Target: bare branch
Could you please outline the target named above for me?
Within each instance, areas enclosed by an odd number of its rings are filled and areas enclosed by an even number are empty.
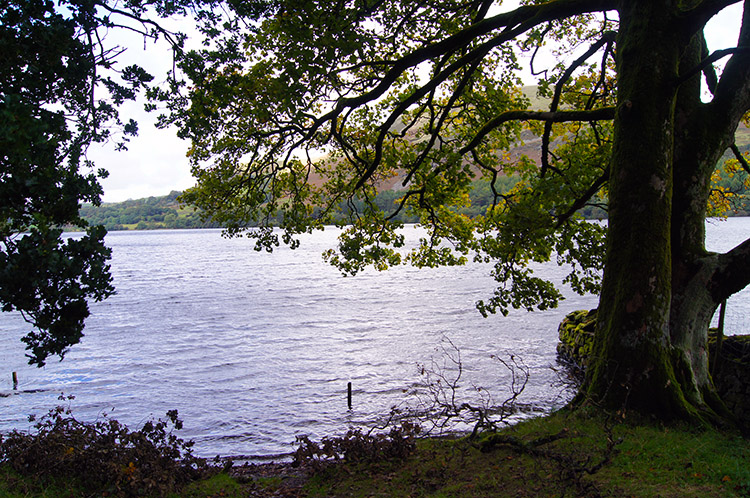
[[[535,62],[538,55],[543,46],[543,43],[538,43],[533,52],[531,57],[530,64],[530,70],[532,75],[537,76],[544,74],[545,80],[547,76],[547,69],[543,69],[537,72],[534,68]],[[552,28],[552,24],[550,22],[541,34],[539,38],[543,40]]]

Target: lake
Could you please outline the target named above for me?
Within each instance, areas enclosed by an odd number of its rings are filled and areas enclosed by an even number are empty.
[[[177,409],[186,426],[179,435],[196,441],[196,454],[276,458],[293,450],[296,435],[320,436],[342,433],[349,427],[370,427],[385,420],[392,406],[415,403],[412,391],[423,383],[417,364],[444,365],[443,347],[460,351],[463,369],[460,397],[475,403],[479,394],[490,393],[497,404],[507,398],[511,374],[491,356],[520,358],[529,369],[529,382],[520,399],[527,411],[544,412],[562,405],[570,395],[559,384],[555,352],[558,322],[571,310],[595,308],[597,298],[564,292],[567,298],[557,310],[529,313],[521,310],[484,319],[475,308],[475,301],[489,297],[494,287],[487,265],[419,270],[405,266],[382,272],[371,270],[347,278],[321,260],[321,251],[334,246],[338,229],[303,236],[300,249],[281,248],[271,254],[254,252],[252,239],[225,239],[218,230],[130,231],[109,233],[106,240],[113,250],[112,271],[118,294],[93,306],[82,342],[72,348],[62,363],[52,359],[45,368],[28,367],[20,338],[29,327],[15,314],[0,314],[0,393],[10,396],[0,397],[0,430],[29,428],[28,414],[42,415],[58,403],[60,393],[76,396],[71,403],[75,417],[89,421],[106,414],[136,428],[150,417],[163,417],[167,410]],[[708,247],[713,250],[725,251],[750,236],[750,218],[708,221]],[[726,323],[728,335],[747,331],[748,289],[729,300]],[[537,266],[537,272],[559,283],[565,272],[553,264]],[[347,407],[347,385],[352,382],[352,410]],[[12,391],[12,371],[18,372],[18,391]],[[415,240],[420,232],[407,226],[407,235]]]

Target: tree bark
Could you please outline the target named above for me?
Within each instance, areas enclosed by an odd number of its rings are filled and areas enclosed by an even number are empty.
[[[685,22],[685,15],[669,0],[623,1],[619,10],[621,23],[618,41],[618,107],[611,167],[608,247],[594,354],[579,401],[591,400],[612,409],[634,409],[667,419],[676,418],[719,421],[729,417],[716,392],[708,370],[707,331],[714,312],[723,300],[746,285],[750,276],[750,241],[723,255],[707,253],[705,246],[705,218],[711,175],[724,150],[731,145],[740,118],[750,103],[748,56],[737,53],[727,66],[710,105],[701,102],[700,73],[690,75],[689,71],[701,65],[704,43],[700,29],[712,10],[721,6],[721,2],[703,2],[694,9],[695,23]],[[741,31],[740,45],[750,40],[750,26],[745,22]]]
[[[672,214],[675,113],[679,64],[685,35],[677,30],[673,2],[666,0],[632,0],[622,2],[620,8],[620,28],[617,44],[618,86],[618,110],[615,120],[615,137],[611,160],[609,226],[606,260],[593,362],[581,395],[610,408],[633,408],[667,418],[697,416],[693,393],[683,391],[683,382],[691,377],[682,364],[675,365],[670,335],[670,311],[672,295]]]

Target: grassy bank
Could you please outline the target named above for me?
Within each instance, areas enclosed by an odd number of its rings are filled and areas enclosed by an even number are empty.
[[[308,486],[311,496],[398,496],[471,497],[569,496],[706,497],[750,496],[750,444],[741,438],[708,430],[698,431],[678,426],[667,427],[642,421],[614,421],[598,416],[561,413],[551,417],[529,421],[472,445],[469,441],[423,441],[416,453],[404,462],[382,462],[378,464],[334,467],[312,478]]]
[[[380,459],[330,464],[311,460],[302,468],[280,465],[238,467],[191,484],[168,496],[193,497],[301,496],[318,497],[354,496],[435,497],[532,497],[536,496],[691,497],[750,496],[750,443],[736,435],[675,425],[667,426],[642,420],[604,417],[595,413],[564,413],[529,421],[474,441],[435,439],[419,440],[413,452],[403,459]],[[21,497],[85,496],[63,476],[41,479],[22,476],[5,465],[0,473],[0,496]]]

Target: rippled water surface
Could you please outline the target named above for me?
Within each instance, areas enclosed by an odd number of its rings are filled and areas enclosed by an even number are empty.
[[[113,250],[112,269],[118,294],[94,306],[83,341],[72,349],[63,362],[51,361],[43,370],[26,365],[23,345],[18,339],[28,328],[18,315],[0,314],[0,395],[12,394],[11,372],[18,372],[18,392],[0,399],[0,430],[28,427],[28,414],[42,414],[57,403],[59,393],[76,395],[71,407],[78,418],[92,420],[105,412],[132,426],[176,408],[186,424],[181,436],[195,440],[198,455],[276,455],[290,451],[296,435],[318,436],[341,432],[352,425],[375,423],[388,413],[391,406],[412,401],[408,392],[421,381],[416,364],[443,358],[437,349],[447,337],[460,351],[464,368],[463,387],[484,386],[501,402],[507,394],[509,375],[490,355],[519,357],[529,366],[531,377],[521,401],[545,410],[561,402],[554,366],[557,325],[565,312],[594,307],[597,299],[570,294],[557,311],[529,313],[518,311],[483,319],[473,303],[492,294],[493,285],[488,266],[473,264],[466,267],[423,270],[401,267],[382,273],[369,270],[358,276],[345,278],[321,260],[320,253],[335,244],[336,229],[304,237],[300,250],[281,248],[272,254],[255,252],[249,239],[224,239],[217,230],[168,231],[111,232],[106,239]],[[750,235],[750,219],[708,223],[709,249],[726,250]],[[727,321],[730,333],[743,333],[749,294],[745,290],[730,301]],[[559,281],[564,274],[557,266],[538,267],[538,273]],[[346,383],[353,384],[353,410],[347,410]]]

